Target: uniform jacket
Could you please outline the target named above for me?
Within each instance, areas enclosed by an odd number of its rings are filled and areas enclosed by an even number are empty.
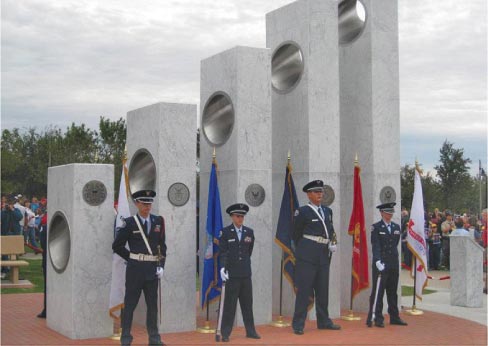
[[[127,271],[136,270],[145,272],[146,278],[150,279],[155,278],[156,267],[159,265],[164,268],[167,247],[165,243],[165,226],[163,217],[150,214],[151,225],[151,229],[149,233],[146,237],[153,254],[158,256],[158,244],[160,247],[163,258],[158,262],[149,262],[133,260],[129,258],[129,253],[140,254],[150,254],[147,248],[137,225],[134,219],[135,216],[131,216],[125,219],[125,225],[117,229],[116,236],[112,246],[113,251],[127,261]],[[127,242],[129,246],[129,251],[125,246]],[[139,219],[142,228],[144,223]]]
[[[23,218],[22,213],[19,209],[15,208],[13,210],[7,209],[3,209],[1,212],[1,235],[22,235],[22,229],[19,222]]]
[[[399,256],[397,247],[401,237],[401,233],[400,226],[392,221],[391,224],[391,235],[389,232],[385,222],[382,220],[372,225],[371,236],[371,240],[373,256],[373,261],[372,265],[375,266],[376,261],[380,261],[384,263],[387,269],[398,268],[399,262]]]
[[[303,235],[320,236],[325,238],[334,239],[333,214],[330,208],[322,206],[322,209],[325,217],[324,222],[327,228],[328,236],[327,236],[322,222],[317,214],[310,206],[306,205],[299,208],[295,213],[293,235],[293,239],[295,243],[295,257],[304,261],[317,264],[321,264],[328,263],[329,259],[328,258],[329,253],[328,248],[328,244],[321,244],[311,240],[303,238]]]
[[[221,267],[224,267],[228,272],[230,278],[236,277],[250,277],[252,273],[251,270],[251,257],[255,240],[254,231],[250,228],[243,225],[242,230],[241,241],[239,241],[235,226],[232,224],[222,229],[219,242],[220,258]]]

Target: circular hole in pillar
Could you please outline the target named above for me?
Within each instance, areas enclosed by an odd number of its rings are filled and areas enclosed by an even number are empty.
[[[338,5],[339,27],[339,44],[345,44],[350,43],[356,40],[361,34],[365,26],[366,20],[366,11],[364,5],[358,0],[341,0]]]
[[[52,218],[49,227],[49,243],[48,243],[50,259],[54,269],[58,273],[64,272],[68,264],[70,256],[70,243],[71,239],[70,234],[70,229],[65,215],[61,212],[57,211]]]
[[[220,91],[213,94],[207,101],[203,110],[202,121],[202,127],[205,138],[213,145],[220,146],[224,144],[229,138],[232,132],[235,120],[235,113],[232,101],[226,93]]]
[[[292,42],[285,42],[276,49],[272,56],[272,72],[271,79],[273,88],[277,91],[283,93],[291,91],[298,83],[303,73],[304,67],[304,61],[302,51],[296,43]]]
[[[156,166],[153,158],[149,151],[145,149],[140,149],[135,152],[132,158],[129,166],[129,170],[128,175],[130,192],[134,193],[141,190],[155,190],[156,184]]]

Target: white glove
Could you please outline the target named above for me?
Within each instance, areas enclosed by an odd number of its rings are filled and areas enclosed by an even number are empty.
[[[377,261],[376,262],[376,266],[377,268],[380,272],[384,270],[385,269],[385,265],[379,260]]]
[[[333,253],[337,251],[337,245],[335,244],[329,243],[329,250],[332,254]]]
[[[222,281],[227,281],[229,278],[228,270],[227,272],[225,269],[226,268],[221,268],[220,273]]]
[[[162,278],[164,270],[162,267],[157,267],[156,271],[156,275],[158,278],[158,279]]]

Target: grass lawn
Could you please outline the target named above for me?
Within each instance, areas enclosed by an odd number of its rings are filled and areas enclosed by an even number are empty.
[[[21,288],[11,288],[1,289],[1,294],[20,293],[42,293],[44,290],[44,281],[42,271],[42,260],[38,259],[26,259],[20,258],[29,262],[29,266],[24,267],[20,267],[19,275],[20,279],[25,279],[30,281],[35,287],[29,289]],[[32,252],[32,250],[26,247],[26,252]],[[9,278],[8,274],[6,278]],[[42,255],[38,255],[39,257]]]
[[[402,296],[413,296],[414,292],[414,288],[410,286],[402,286]],[[425,289],[423,290],[423,294],[429,294],[437,292],[435,290]]]

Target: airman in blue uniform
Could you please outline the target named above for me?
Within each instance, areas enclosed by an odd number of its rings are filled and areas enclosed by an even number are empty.
[[[251,270],[251,257],[254,245],[255,238],[253,229],[243,225],[244,217],[250,209],[246,204],[240,203],[229,206],[225,211],[231,216],[232,224],[222,229],[219,242],[221,272],[220,272],[222,280],[226,282],[226,290],[224,302],[221,331],[222,341],[228,343],[235,317],[237,302],[239,300],[246,332],[246,337],[256,339],[261,339],[255,329],[253,314],[253,304]]]
[[[131,329],[134,311],[140,298],[141,292],[144,292],[147,309],[146,325],[149,338],[149,345],[164,345],[159,334],[157,322],[158,302],[158,288],[159,280],[163,274],[167,249],[165,241],[165,226],[163,217],[150,214],[151,207],[156,193],[151,190],[142,190],[134,193],[132,197],[138,210],[138,214],[125,219],[125,225],[117,230],[117,234],[112,246],[114,252],[127,261],[124,306],[121,324],[122,331],[121,340],[121,346],[130,346],[132,341]],[[128,243],[129,249],[125,248]]]
[[[315,180],[306,184],[303,188],[303,192],[307,193],[310,203],[301,207],[295,212],[293,236],[295,247],[296,264],[294,281],[297,289],[294,314],[292,323],[292,327],[295,334],[300,335],[304,334],[304,327],[311,296],[315,298],[317,325],[318,329],[325,329],[338,330],[341,326],[334,324],[329,317],[328,308],[329,270],[331,253],[336,252],[337,246],[330,241],[335,238],[331,209],[321,205],[324,183],[320,180]]]
[[[373,258],[372,264],[373,278],[373,285],[370,297],[370,307],[366,323],[368,327],[372,327],[374,321],[375,326],[382,328],[384,327],[383,306],[383,299],[384,293],[386,290],[388,306],[388,312],[390,316],[390,324],[401,325],[407,325],[407,323],[401,319],[399,315],[397,291],[399,276],[399,255],[397,247],[401,237],[401,230],[399,225],[391,221],[396,203],[385,203],[377,206],[382,216],[382,220],[372,225],[371,234],[371,239]],[[378,277],[381,273],[380,285],[376,296]],[[374,306],[375,319],[372,321],[373,308]],[[376,306],[373,305],[376,299]]]

